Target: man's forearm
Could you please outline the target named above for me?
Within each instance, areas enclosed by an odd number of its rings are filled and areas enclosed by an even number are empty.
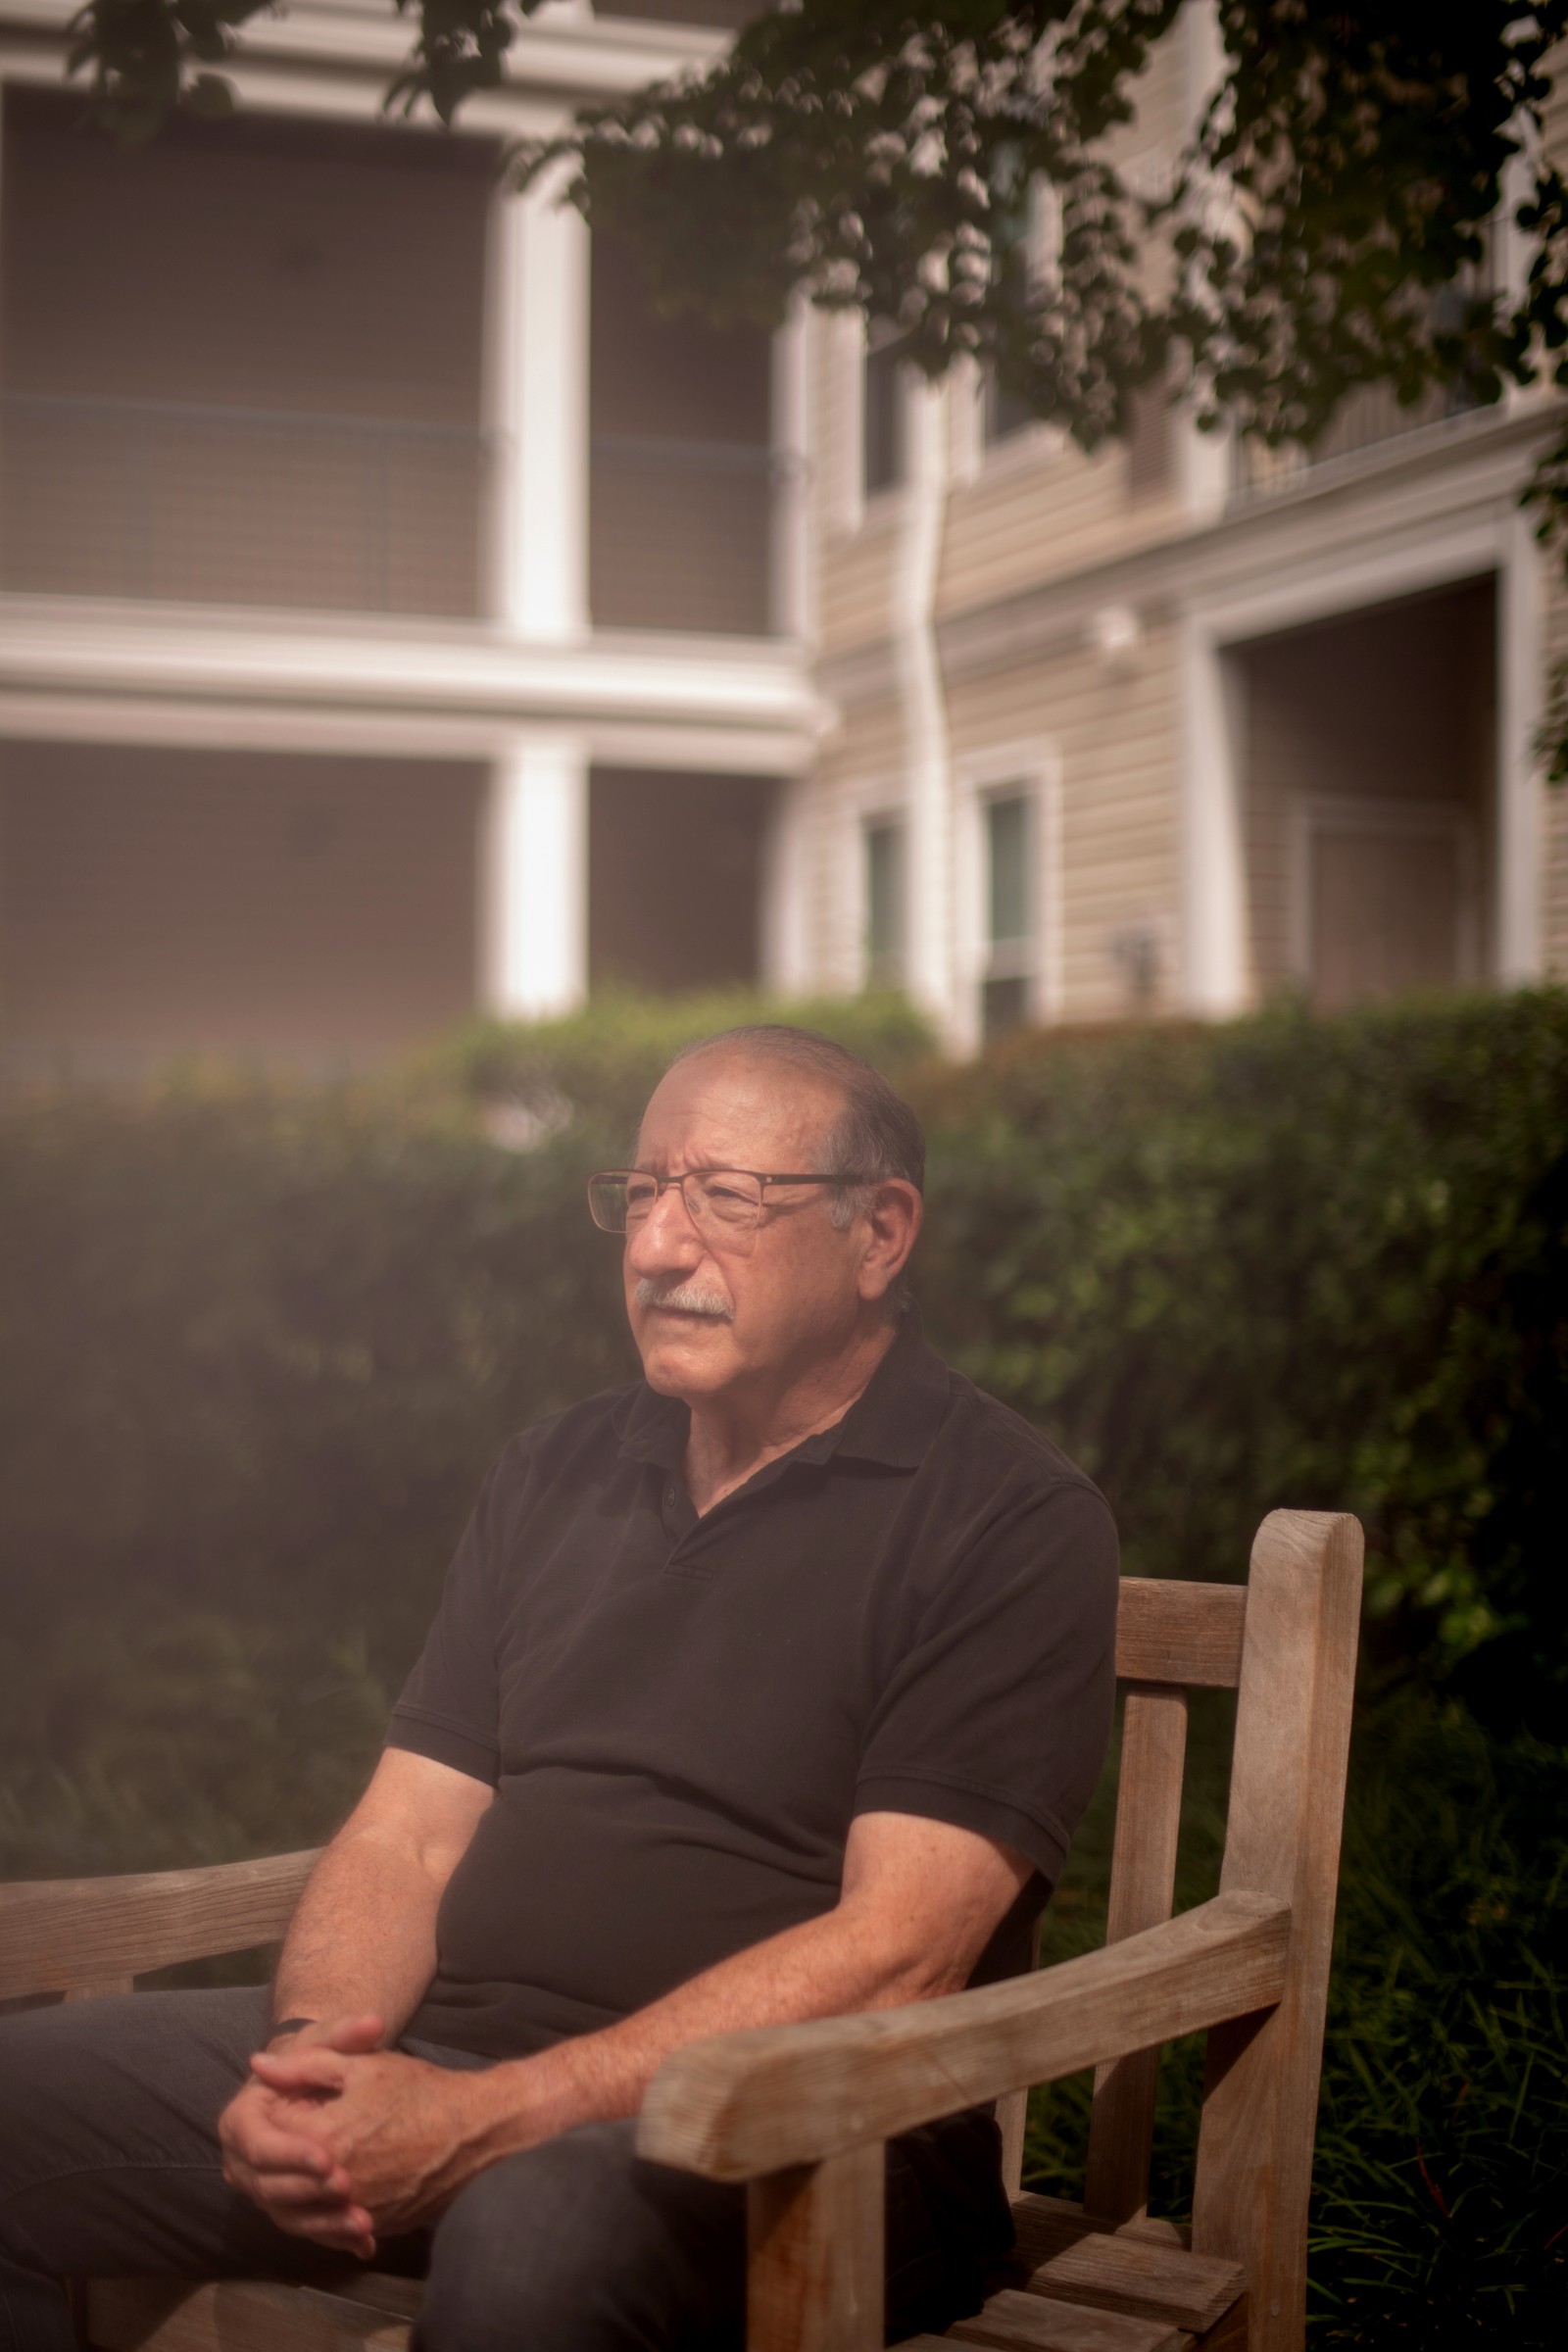
[[[303,2019],[321,2023],[372,2013],[381,2019],[388,2040],[397,2034],[422,1995],[436,1968],[435,1921],[442,1888],[414,1855],[373,1834],[349,1830],[326,1849],[308,1883],[289,1929],[278,1963],[272,2000],[273,2023]]]
[[[666,2057],[692,2041],[742,2029],[897,2005],[959,1988],[966,1980],[972,1954],[910,1954],[838,1910],[783,1933],[734,1955],[613,2026],[564,2042],[532,2058],[507,2062],[464,2080],[464,2094],[474,2093],[474,2121],[489,2161],[586,2123],[638,2113],[648,2085]]]

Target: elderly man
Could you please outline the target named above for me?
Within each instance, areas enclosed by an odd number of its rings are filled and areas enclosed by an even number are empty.
[[[57,2279],[68,2271],[328,2278],[366,2261],[429,2271],[419,2341],[446,2352],[582,2352],[734,2344],[741,2331],[743,2193],[637,2159],[633,2118],[660,2063],[682,2044],[728,2030],[908,2002],[1017,1970],[1103,1757],[1111,1696],[1116,1540],[1102,1497],[1049,1443],[932,1355],[901,1290],[920,1223],[923,1146],[913,1114],[865,1063],[808,1031],[760,1026],[711,1039],[676,1060],[647,1105],[634,1167],[590,1180],[593,1216],[623,1239],[626,1303],[645,1378],[524,1432],[490,1473],[368,1789],[317,1867],[288,1934],[271,1995],[246,1990],[141,1995],[0,2022],[0,2348],[49,2352],[72,2341]],[[889,2331],[943,2326],[977,2303],[984,2270],[1008,2241],[994,2121],[973,2113],[897,2142],[889,2156]]]

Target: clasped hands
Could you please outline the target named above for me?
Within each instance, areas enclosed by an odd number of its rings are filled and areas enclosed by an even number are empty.
[[[385,2031],[379,2017],[365,2015],[306,2026],[281,2045],[253,2055],[250,2080],[224,2110],[219,2125],[225,2180],[250,2196],[281,2229],[331,2249],[369,2261],[379,2237],[400,2235],[433,2222],[458,2190],[499,2151],[488,2144],[484,2073],[453,2072],[382,2046]]]

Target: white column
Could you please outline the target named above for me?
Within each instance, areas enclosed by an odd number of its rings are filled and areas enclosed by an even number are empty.
[[[934,628],[935,596],[947,493],[948,417],[944,387],[919,381],[907,386],[906,414],[907,464],[898,540],[893,552],[892,647],[903,722],[908,853],[906,975],[910,996],[955,1039],[963,1025],[955,1000],[951,777],[945,691]]]
[[[770,442],[782,470],[774,481],[770,519],[770,619],[777,634],[802,643],[815,639],[814,566],[810,525],[809,464],[809,391],[811,316],[807,302],[796,300],[786,324],[772,339]]]
[[[498,760],[492,773],[481,853],[481,1001],[486,1010],[508,1018],[536,1019],[567,1011],[584,1000],[587,987],[587,855],[588,764],[582,746],[568,741],[518,743]]]
[[[1542,897],[1544,885],[1543,847],[1544,784],[1536,741],[1543,717],[1544,653],[1542,622],[1542,554],[1526,516],[1516,514],[1508,526],[1506,555],[1497,574],[1496,654],[1498,674],[1497,728],[1495,973],[1502,984],[1525,985],[1540,978],[1542,965]]]
[[[1184,632],[1183,661],[1186,707],[1186,789],[1185,793],[1183,991],[1187,1010],[1217,1018],[1244,1010],[1250,996],[1245,858],[1241,822],[1241,787],[1245,764],[1245,715],[1240,706],[1241,680],[1206,627],[1191,621]]]
[[[487,410],[495,451],[490,534],[491,609],[507,629],[519,635],[560,641],[579,636],[588,626],[587,584],[588,471],[589,232],[577,211],[559,202],[559,180],[548,180],[521,196],[498,194],[492,216],[487,319]]]
[[[781,780],[765,845],[760,928],[760,976],[764,987],[786,997],[807,994],[812,979],[809,929],[808,780],[790,776]]]

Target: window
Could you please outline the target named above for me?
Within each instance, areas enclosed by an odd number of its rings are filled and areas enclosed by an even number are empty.
[[[1034,824],[1030,797],[1015,790],[1005,790],[983,803],[985,896],[984,961],[981,978],[981,1033],[986,1041],[1025,1024],[1033,1012],[1034,912],[1031,883]]]
[[[866,984],[874,988],[902,987],[905,977],[906,920],[906,837],[904,824],[892,818],[869,821],[864,828],[864,968]]]
[[[1171,488],[1174,475],[1174,421],[1166,387],[1162,381],[1139,388],[1132,396],[1131,427],[1127,443],[1127,475],[1129,492],[1135,497],[1155,493]]]
[[[891,338],[874,345],[865,355],[862,422],[862,469],[864,494],[870,497],[904,480],[906,469],[904,345],[902,338]]]
[[[1019,303],[1026,301],[1035,278],[1031,188],[1015,154],[1005,151],[998,158],[998,169],[1013,175],[1007,190],[993,197],[993,278],[1002,291]],[[982,411],[983,439],[988,448],[1023,430],[1036,420],[1036,413],[1026,399],[1000,377],[994,364],[985,370]]]
[[[1022,396],[1003,383],[993,367],[987,370],[984,381],[982,411],[984,443],[989,448],[1025,429],[1037,420],[1034,409]]]

